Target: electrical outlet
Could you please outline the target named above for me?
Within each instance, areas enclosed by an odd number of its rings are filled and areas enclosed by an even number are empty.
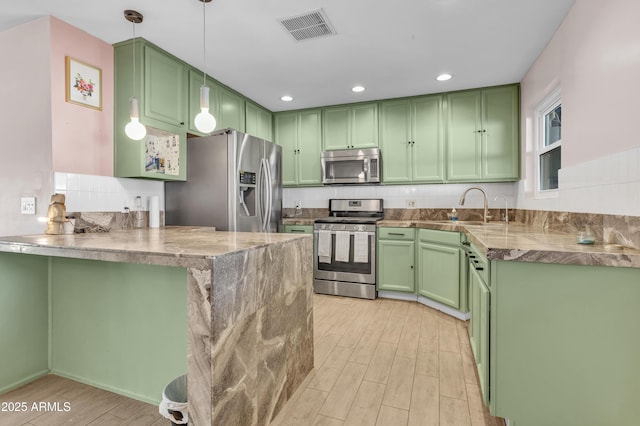
[[[412,199],[408,199],[407,201],[406,199],[406,207],[409,209],[415,209],[416,207],[416,200]]]
[[[295,203],[296,209],[301,209],[302,207],[302,201],[300,200],[296,200]]]
[[[36,213],[36,198],[34,197],[22,197],[21,200],[21,214],[30,215],[35,215]]]

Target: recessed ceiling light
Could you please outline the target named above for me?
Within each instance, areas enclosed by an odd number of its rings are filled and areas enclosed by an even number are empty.
[[[281,100],[285,102],[289,102],[293,100],[293,97],[292,97],[288,95],[285,95],[281,97]]]
[[[436,80],[441,81],[446,81],[451,79],[452,77],[452,75],[447,73],[445,73],[438,75],[436,78]]]
[[[365,88],[363,86],[357,85],[352,88],[352,91],[357,93],[365,91]]]

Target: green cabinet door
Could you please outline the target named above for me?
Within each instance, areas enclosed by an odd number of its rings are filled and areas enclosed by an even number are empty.
[[[482,136],[481,115],[481,90],[477,90],[448,94],[447,99],[447,176],[449,181],[477,181],[482,179],[480,161]]]
[[[201,136],[207,136],[195,127],[195,116],[201,112],[200,103],[200,89],[203,84],[203,74],[199,71],[195,69],[189,69],[189,91],[188,114],[188,119],[187,128],[190,133]],[[209,111],[218,121],[218,105],[217,101],[218,97],[218,84],[207,77],[206,83],[209,88]],[[217,121],[215,130],[219,129],[219,124]]]
[[[447,180],[451,182],[460,181],[488,182],[517,180],[519,176],[519,85],[505,86],[447,94]]]
[[[407,292],[415,292],[415,273],[414,269],[415,247],[414,241],[391,240],[378,240],[378,269],[377,286],[378,290],[383,290]]]
[[[373,148],[379,146],[378,129],[378,103],[364,103],[351,106],[352,117],[351,130],[351,140],[350,142],[351,148]]]
[[[519,176],[519,105],[518,86],[508,86],[482,90],[482,116],[483,130],[482,155],[481,159],[483,180],[516,180]]]
[[[460,309],[460,284],[461,280],[460,271],[460,266],[463,253],[460,248],[425,242],[421,241],[418,246],[418,292],[419,294],[452,307],[456,309]]]
[[[323,108],[322,115],[323,149],[330,150],[378,147],[378,107],[377,103],[364,103],[358,104]]]
[[[382,181],[385,183],[402,183],[411,182],[412,174],[411,164],[412,162],[412,151],[411,144],[412,140],[411,129],[411,102],[408,100],[400,100],[396,101],[385,101],[380,104],[380,144],[381,154],[383,158],[382,165]]]
[[[322,147],[321,132],[321,109],[316,109],[312,110],[306,110],[299,113],[298,148],[298,185],[316,185],[321,184],[322,179],[321,172],[321,162],[320,160]]]
[[[275,126],[275,143],[282,145],[282,173],[284,186],[311,185],[321,185],[321,164],[320,160],[321,148],[321,109],[315,109],[307,110],[279,113],[275,114],[274,122]]]
[[[379,227],[378,231],[377,250],[377,286],[378,290],[382,290],[408,292],[415,293],[415,229],[411,228]]]
[[[322,128],[323,150],[333,150],[346,149],[351,147],[350,135],[351,115],[351,108],[347,106],[324,108],[322,112]]]
[[[412,182],[442,182],[444,178],[444,150],[443,95],[438,95],[416,98],[412,100],[412,163]]]
[[[444,178],[444,135],[442,111],[443,107],[443,95],[435,95],[409,99],[382,102],[380,108],[380,142],[382,154],[384,158],[382,179],[386,183],[437,182],[442,182]]]
[[[272,114],[265,109],[251,102],[246,101],[245,105],[246,109],[245,116],[245,131],[249,134],[269,141],[273,141],[272,126]]]
[[[145,44],[144,49],[144,116],[181,128],[185,128],[187,111],[187,70],[184,64],[151,46]]]
[[[216,117],[217,123],[216,128],[219,129],[231,128],[243,132],[245,131],[245,112],[244,99],[240,96],[225,87],[220,86],[218,90],[218,116]]]
[[[470,316],[469,335],[472,352],[474,356],[484,403],[488,406],[489,400],[489,327],[490,305],[490,292],[476,269],[471,267],[469,272],[470,312]]]
[[[282,180],[284,186],[291,186],[297,184],[297,161],[298,157],[297,152],[298,128],[298,114],[295,112],[289,112],[287,113],[280,113],[275,115],[275,142],[282,147]]]

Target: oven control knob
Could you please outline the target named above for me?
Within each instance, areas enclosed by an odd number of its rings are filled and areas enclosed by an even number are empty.
[[[340,229],[342,230],[346,230],[346,225],[341,225]]]

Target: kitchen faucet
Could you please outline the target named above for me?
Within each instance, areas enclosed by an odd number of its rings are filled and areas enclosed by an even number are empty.
[[[483,194],[484,211],[483,218],[483,223],[487,223],[488,221],[488,206],[487,195],[485,191],[481,188],[479,187],[470,187],[464,191],[459,201],[460,206],[464,205],[465,201],[465,197],[467,193],[471,190],[475,189],[479,191]]]
[[[505,204],[505,221],[507,225],[509,223],[509,219],[508,214],[509,214],[508,207],[508,202],[505,196],[501,195],[497,195],[494,197],[494,201],[496,201],[500,198],[504,200]]]

